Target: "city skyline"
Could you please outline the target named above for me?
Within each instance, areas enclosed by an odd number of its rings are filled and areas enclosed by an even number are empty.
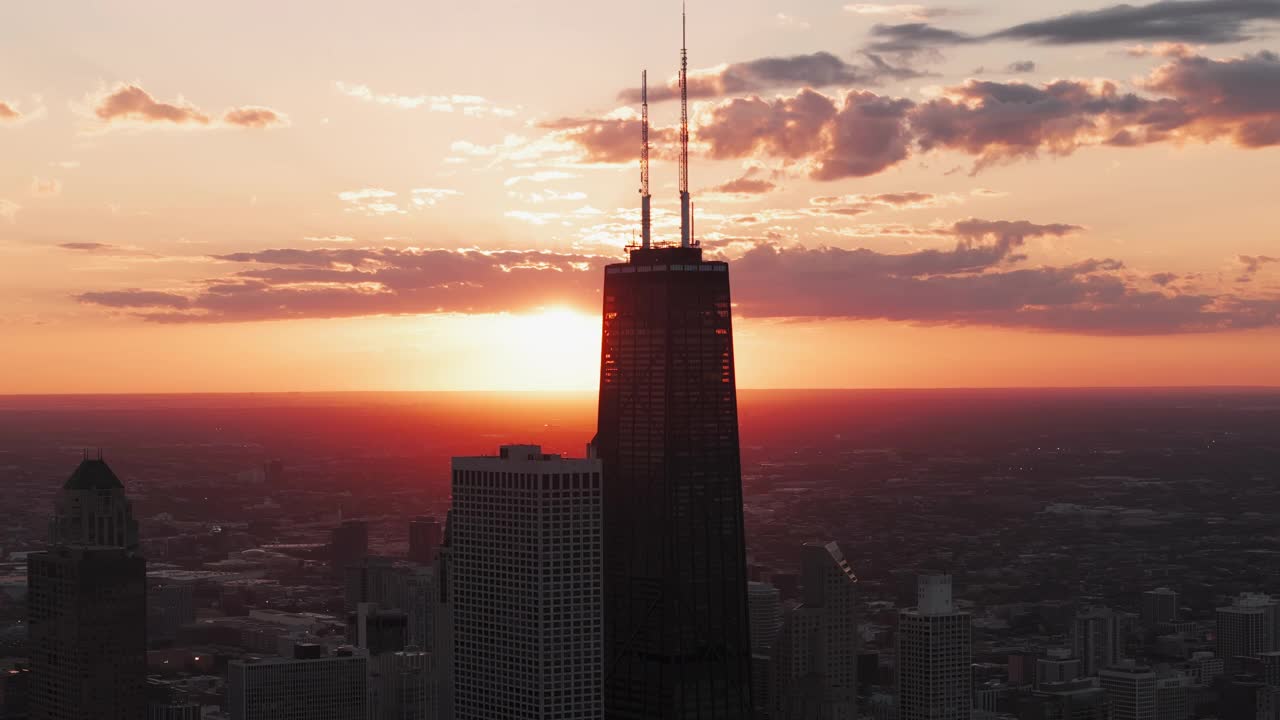
[[[619,38],[620,9],[558,0],[519,10],[488,34],[454,33],[457,27],[488,27],[485,4],[445,10],[391,2],[372,15],[332,5],[323,22],[299,22],[292,7],[236,5],[197,9],[134,2],[103,13],[87,1],[73,14],[24,5],[0,54],[7,65],[42,69],[0,84],[0,142],[15,169],[0,185],[0,247],[9,351],[0,360],[3,393],[427,389],[587,389],[595,383],[600,273],[637,234],[638,80],[647,68],[653,104],[655,240],[673,240],[679,218],[673,157],[679,7],[638,9]],[[944,7],[899,4],[704,0],[690,7],[693,191],[705,252],[734,265],[741,387],[918,387],[1280,385],[1276,251],[1266,176],[1280,112],[1271,102],[1280,80],[1270,35],[1280,14],[1267,2],[1156,2],[1125,10],[1076,0],[1033,8],[1001,0]],[[142,29],[198,26],[206,31],[188,44]],[[74,349],[87,344],[104,351],[91,368],[79,363]]]

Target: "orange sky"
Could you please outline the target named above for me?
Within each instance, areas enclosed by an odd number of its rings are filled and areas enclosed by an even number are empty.
[[[640,16],[615,3],[555,0],[533,4],[382,2],[375,9],[328,2],[102,2],[15,5],[0,34],[0,393],[437,389],[587,389],[596,385],[600,266],[618,259],[637,227],[636,110],[627,92],[647,67],[657,95],[678,64],[679,4]],[[1278,16],[1222,3],[1182,23],[1161,19],[1162,5],[1099,16],[1100,2],[987,0],[941,6],[831,1],[698,0],[689,8],[694,130],[692,181],[705,250],[732,262],[740,385],[747,387],[1280,385],[1280,241],[1273,179],[1280,167],[1280,60],[1271,54]],[[678,104],[654,101],[656,235],[673,237],[676,169],[667,160]]]

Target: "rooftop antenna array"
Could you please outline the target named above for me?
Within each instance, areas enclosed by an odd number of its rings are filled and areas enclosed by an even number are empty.
[[[679,85],[681,97],[681,117],[679,173],[681,212],[681,247],[687,248],[691,246],[691,214],[688,171],[688,155],[689,130],[688,119],[688,95],[687,72],[688,67],[687,48],[687,6],[682,1],[682,36],[681,65],[679,77]]]
[[[650,127],[647,88],[647,71],[642,71],[642,138],[641,161],[641,224],[642,246],[645,250],[651,248],[651,205],[650,182],[650,146],[649,133]]]

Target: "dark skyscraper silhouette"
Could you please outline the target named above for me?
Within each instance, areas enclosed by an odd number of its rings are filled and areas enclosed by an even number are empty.
[[[31,660],[30,717],[37,720],[138,720],[145,712],[147,621],[145,560],[136,552],[137,529],[121,482],[101,458],[84,460],[63,487],[51,526],[50,550],[28,556],[28,607]]]
[[[750,718],[750,665],[741,482],[728,264],[702,260],[700,247],[633,249],[629,262],[606,268],[602,362],[596,447],[605,470],[605,528],[606,716],[612,720],[651,718]]]
[[[682,221],[680,246],[656,246],[650,241],[647,92],[644,102],[641,165],[642,245],[629,248],[629,261],[606,267],[597,437],[593,443],[604,469],[605,713],[608,720],[744,719],[752,716],[743,507],[728,263],[704,260],[693,233],[687,157],[687,54],[682,50],[680,75],[682,114],[680,178]]]

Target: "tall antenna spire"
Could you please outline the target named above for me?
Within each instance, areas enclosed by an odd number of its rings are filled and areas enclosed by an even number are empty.
[[[681,247],[691,247],[691,221],[688,170],[689,161],[688,156],[689,129],[688,120],[688,93],[687,72],[688,68],[687,47],[687,5],[682,0],[682,36],[681,65],[679,79],[681,98],[681,116],[679,172],[681,211]]]
[[[651,246],[651,205],[650,182],[650,145],[649,134],[650,128],[647,89],[647,70],[642,72],[642,139],[641,162],[641,225],[642,247],[648,250]]]

